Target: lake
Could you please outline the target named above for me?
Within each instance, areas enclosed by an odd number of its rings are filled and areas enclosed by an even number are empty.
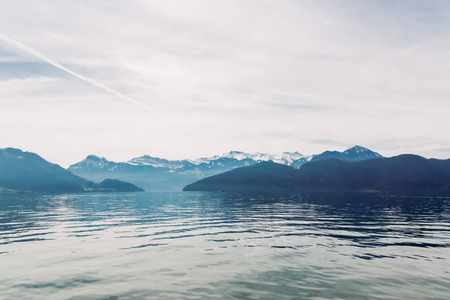
[[[450,299],[450,198],[428,197],[404,197],[369,194],[239,194],[194,192],[178,193],[155,193],[146,192],[117,194],[0,195],[0,299]]]

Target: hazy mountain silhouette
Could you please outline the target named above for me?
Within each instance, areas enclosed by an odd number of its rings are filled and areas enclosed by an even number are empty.
[[[96,191],[136,191],[143,190],[130,183],[115,181],[105,181],[99,184],[93,182],[73,174],[56,164],[50,163],[35,153],[27,152],[18,149],[10,148],[0,149],[0,188],[24,191],[47,192],[56,193]]]
[[[379,158],[355,162],[344,161],[336,159],[330,159],[306,163],[299,169],[281,165],[271,162],[262,163],[248,167],[240,168],[198,181],[185,187],[183,191],[319,191],[342,192],[384,192],[404,194],[450,194],[450,160],[427,159],[414,155],[401,155],[396,157],[386,158]]]

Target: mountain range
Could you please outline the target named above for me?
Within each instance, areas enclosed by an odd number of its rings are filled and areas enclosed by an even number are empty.
[[[261,153],[251,154],[233,151],[220,156],[195,160],[169,160],[147,156],[138,157],[126,162],[112,162],[96,156],[89,156],[81,162],[72,166],[67,170],[45,160],[37,154],[12,148],[0,149],[0,193],[23,191],[61,193],[143,191],[134,184],[140,182],[150,185],[155,190],[180,190],[180,185],[184,183],[183,191],[222,191],[243,192],[286,191],[309,192],[323,191],[334,192],[379,192],[403,194],[429,194],[450,195],[450,160],[427,159],[416,155],[403,155],[386,158],[366,148],[355,146],[342,152],[334,151],[326,151],[318,155],[304,156],[297,152],[275,156]],[[86,173],[90,177],[99,177],[96,179],[86,179],[71,172],[70,170]],[[124,178],[131,179],[131,183],[120,180]]]
[[[99,184],[76,175],[56,164],[50,163],[35,153],[25,152],[19,149],[9,148],[0,149],[0,191],[24,191],[39,192],[62,193],[87,192],[111,192],[134,191],[143,191],[133,184],[113,179],[104,179]]]
[[[319,154],[306,156],[298,152],[285,152],[279,155],[274,155],[263,153],[248,153],[237,151],[232,151],[219,156],[208,157],[192,160],[188,159],[180,160],[170,160],[146,155],[132,159],[126,162],[114,162],[98,156],[90,155],[83,160],[70,166],[68,170],[75,174],[93,181],[99,182],[107,178],[113,178],[127,181],[142,187],[150,191],[179,191],[186,185],[206,177],[222,173],[240,167],[249,166],[266,161],[272,161],[276,163],[297,168],[310,161],[318,161],[331,158],[335,158],[345,161],[358,161],[383,157],[379,154],[361,146],[354,146],[342,152],[336,151],[326,151]]]
[[[358,161],[345,161],[338,159],[327,159],[308,162],[299,169],[271,162],[264,162],[250,166],[238,168],[224,173],[206,178],[186,186],[182,191],[196,191],[265,192],[284,191],[311,192],[376,192],[402,194],[419,194],[450,195],[450,160],[427,159],[416,155],[401,155],[396,157],[386,158],[380,158]]]

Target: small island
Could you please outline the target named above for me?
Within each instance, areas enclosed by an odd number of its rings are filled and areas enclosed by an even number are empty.
[[[93,191],[106,192],[125,192],[144,191],[144,190],[131,183],[130,183],[116,179],[106,179],[101,182],[100,183],[95,185],[96,190]]]

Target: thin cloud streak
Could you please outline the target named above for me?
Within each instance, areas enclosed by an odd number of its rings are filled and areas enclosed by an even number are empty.
[[[121,99],[138,106],[154,114],[159,115],[161,114],[149,108],[145,105],[136,100],[125,95],[113,89],[106,86],[101,83],[86,77],[82,75],[71,70],[39,52],[29,47],[22,43],[7,36],[3,34],[0,34],[0,40],[14,47],[24,51],[66,72],[86,82],[107,92]]]

